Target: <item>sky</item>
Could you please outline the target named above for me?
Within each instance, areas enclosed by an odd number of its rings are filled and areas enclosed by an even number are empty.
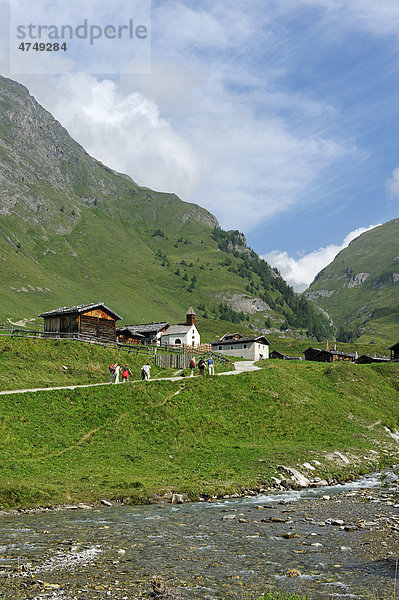
[[[150,0],[115,0],[111,3],[96,0],[35,0],[0,0],[0,73],[24,84],[36,98],[90,154],[117,171],[129,174],[138,184],[177,194],[184,200],[202,205],[215,214],[224,229],[238,229],[245,234],[249,245],[271,263],[297,291],[302,291],[336,254],[361,232],[398,216],[399,205],[399,2],[395,0],[237,0],[208,1]],[[147,39],[69,40],[66,52],[26,52],[19,50],[14,28],[21,23],[80,23],[121,25],[127,23],[134,13],[134,23],[147,26]]]

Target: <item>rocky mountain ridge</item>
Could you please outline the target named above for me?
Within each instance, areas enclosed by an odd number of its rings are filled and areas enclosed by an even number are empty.
[[[333,262],[320,272],[305,293],[307,298],[328,312],[338,329],[338,336],[345,342],[360,336],[385,337],[394,343],[399,335],[399,219],[394,219],[362,234],[337,255]]]

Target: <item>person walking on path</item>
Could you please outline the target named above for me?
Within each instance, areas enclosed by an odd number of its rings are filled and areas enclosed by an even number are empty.
[[[203,376],[205,372],[205,368],[206,364],[204,359],[205,358],[201,357],[198,363],[198,365],[199,371],[201,376]]]
[[[190,364],[189,364],[191,372],[190,375],[192,378],[194,375],[194,371],[196,367],[195,357],[193,356],[190,361]]]
[[[214,367],[214,361],[212,357],[209,357],[208,362],[207,360],[208,365],[208,369],[209,375],[213,375],[215,374]]]
[[[113,363],[109,366],[110,378],[110,385],[111,383],[112,385],[115,374],[115,363]]]
[[[119,380],[120,372],[121,368],[118,362],[115,365],[115,379],[114,383],[117,384],[119,384]]]
[[[131,373],[131,372],[127,364],[125,364],[122,374],[122,383],[129,382],[129,377]]]
[[[151,367],[149,363],[147,362],[142,368],[142,377],[145,381],[149,381],[150,379],[150,375]]]

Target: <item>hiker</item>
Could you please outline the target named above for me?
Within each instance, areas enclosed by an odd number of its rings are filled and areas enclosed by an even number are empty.
[[[114,384],[119,384],[119,380],[120,372],[121,368],[118,362],[116,363],[115,364],[115,371],[114,369],[115,379]]]
[[[150,373],[151,367],[148,362],[142,367],[142,379],[148,381],[150,380]]]
[[[205,358],[201,357],[198,363],[198,365],[199,371],[201,376],[203,376],[205,372],[205,368],[206,364],[204,359]]]
[[[195,357],[193,356],[191,359],[189,364],[191,372],[190,375],[192,378],[194,375],[194,371],[196,367]]]
[[[131,374],[131,372],[127,364],[125,364],[122,374],[122,383],[129,382],[129,377]]]
[[[214,367],[214,361],[212,357],[213,356],[209,357],[207,362],[208,364],[208,371],[209,375],[213,375],[215,374]]]
[[[109,367],[110,377],[110,385],[111,383],[112,385],[115,374],[115,363],[111,363]]]

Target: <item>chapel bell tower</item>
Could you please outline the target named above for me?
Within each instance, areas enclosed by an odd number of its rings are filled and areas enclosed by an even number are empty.
[[[196,314],[192,306],[190,306],[186,314],[186,325],[189,326],[193,325],[195,324],[195,320]]]

